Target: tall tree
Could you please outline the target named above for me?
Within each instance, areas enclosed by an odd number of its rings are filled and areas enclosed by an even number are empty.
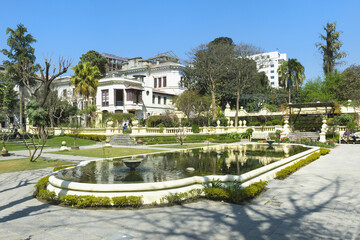
[[[225,75],[226,75],[229,70],[229,63],[234,54],[234,46],[226,44],[221,43],[217,44],[213,44],[201,45],[198,48],[194,49],[190,56],[191,58],[189,66],[185,67],[184,72],[184,78],[181,83],[190,89],[200,90],[204,95],[207,91],[211,95],[212,103],[212,117],[214,121],[216,118],[216,105],[219,94],[218,90],[221,85]]]
[[[1,52],[9,59],[2,62],[5,67],[7,74],[14,83],[19,86],[20,102],[20,124],[22,128],[23,110],[23,99],[24,77],[28,77],[31,79],[35,77],[35,73],[39,68],[39,66],[35,64],[36,57],[35,56],[35,50],[31,45],[37,41],[31,34],[27,34],[28,30],[23,24],[19,24],[15,30],[11,28],[7,28],[6,32],[9,36],[7,40],[7,44],[10,49],[2,49]],[[30,83],[34,84],[33,79]]]
[[[99,78],[105,75],[106,71],[106,66],[107,62],[108,62],[106,58],[96,51],[92,50],[91,50],[84,54],[80,57],[81,62],[86,63],[86,62],[90,62],[91,66],[97,66],[100,73],[100,76],[97,77]]]
[[[238,114],[241,95],[243,94],[244,90],[250,86],[255,80],[257,73],[257,69],[256,62],[248,57],[258,53],[262,50],[255,46],[248,44],[238,44],[235,49],[235,56],[231,60],[231,69],[232,69],[236,86],[236,102],[235,125],[236,128],[238,124]]]
[[[339,100],[345,101],[350,100],[360,100],[360,65],[351,65],[351,66],[345,69],[341,74],[341,79],[342,79],[338,87],[341,91],[339,91]]]
[[[279,79],[280,85],[281,85],[286,89],[288,89],[288,94],[289,104],[291,101],[291,90],[294,86],[298,91],[299,88],[302,84],[305,78],[304,69],[300,62],[297,61],[297,59],[287,59],[289,60],[283,62],[278,69]]]
[[[91,106],[90,105],[90,99],[92,96],[95,100],[98,83],[98,77],[100,73],[100,72],[97,66],[91,66],[90,62],[82,63],[84,62],[79,62],[79,63],[71,69],[74,71],[74,75],[71,76],[71,80],[70,81],[71,85],[75,86],[75,93],[86,98],[87,100],[87,107]]]
[[[0,73],[0,116],[1,120],[5,118],[9,123],[9,118],[12,113],[17,109],[17,105],[18,101],[17,96],[18,98],[18,94],[14,89],[14,83],[10,80],[7,78],[9,77],[2,73]]]
[[[343,32],[336,31],[336,22],[332,23],[328,23],[323,27],[326,33],[325,35],[321,34],[320,33],[320,38],[326,42],[324,43],[320,42],[315,44],[323,56],[323,69],[325,76],[329,73],[333,73],[335,68],[335,65],[340,63],[339,60],[345,57],[346,57],[346,53],[342,51],[340,51],[340,49],[343,44],[343,42],[339,40],[340,34]]]

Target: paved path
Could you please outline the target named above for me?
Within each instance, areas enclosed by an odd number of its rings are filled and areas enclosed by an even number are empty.
[[[257,199],[251,203],[244,206],[210,201],[201,201],[181,206],[135,210],[84,210],[65,208],[44,204],[31,197],[33,186],[39,178],[52,172],[48,169],[0,174],[0,239],[33,239],[81,239],[177,239],[277,239],[360,239],[360,145],[342,145],[333,150],[331,154],[325,156],[300,170],[284,181],[274,180],[269,182],[269,189]]]

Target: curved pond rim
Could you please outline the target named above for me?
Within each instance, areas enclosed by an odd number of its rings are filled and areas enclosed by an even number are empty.
[[[50,184],[57,188],[71,190],[87,192],[128,192],[151,191],[171,189],[188,186],[196,184],[204,184],[218,179],[222,182],[230,182],[235,181],[244,182],[252,179],[296,160],[304,157],[320,149],[319,147],[309,146],[298,144],[288,144],[291,145],[300,145],[309,148],[308,150],[286,158],[240,175],[218,175],[196,176],[180,179],[161,182],[135,183],[116,183],[106,184],[84,183],[63,180],[55,177],[54,174],[60,171],[66,170],[67,169],[62,169],[51,174],[49,178]],[[104,160],[112,160],[107,158],[108,159],[102,159],[83,161],[78,165],[70,168],[74,168],[78,166],[85,165],[90,162]],[[158,153],[142,154],[126,156],[119,158],[111,158],[114,159],[119,159],[147,155],[160,154]],[[177,149],[171,152],[183,151],[188,149]],[[221,145],[235,145],[233,144],[218,144]],[[260,144],[258,143],[245,143],[248,144]],[[203,148],[203,146],[198,148]]]

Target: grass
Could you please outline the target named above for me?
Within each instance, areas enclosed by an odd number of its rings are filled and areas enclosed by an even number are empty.
[[[36,162],[30,162],[29,159],[22,159],[8,160],[4,160],[0,161],[0,174],[3,173],[13,172],[31,170],[44,168],[58,166],[64,165],[68,165],[72,164],[72,163],[64,161],[51,160],[39,158]]]
[[[168,148],[183,149],[194,148],[201,147],[212,146],[216,144],[184,144],[182,145],[178,144],[176,145],[164,145],[160,147],[163,148]],[[155,145],[154,147],[156,147]]]
[[[107,158],[118,157],[132,155],[143,154],[156,152],[160,152],[163,150],[151,149],[145,149],[125,148],[97,148],[93,149],[84,149],[69,151],[60,151],[54,152],[52,153],[68,155],[85,156],[90,157]]]
[[[74,144],[74,139],[73,137],[65,136],[49,136],[49,137],[46,143],[46,146],[51,147],[61,147],[61,143],[62,141],[66,141],[67,142],[67,146],[73,146]],[[19,139],[15,142],[9,141],[6,146],[6,148],[9,152],[19,150],[27,150],[22,140],[23,139]],[[96,143],[97,142],[89,140],[81,139],[77,138],[76,141],[77,146],[83,146],[92,145]],[[31,141],[27,140],[30,145]]]

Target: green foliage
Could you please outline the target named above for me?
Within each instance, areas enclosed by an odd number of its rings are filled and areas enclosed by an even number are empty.
[[[26,109],[27,107],[27,116],[31,124],[35,126],[45,126],[47,122],[48,118],[48,114],[45,110],[44,108],[40,107],[39,106],[36,101],[32,100],[27,104]]]
[[[296,60],[298,59],[287,59],[289,60],[283,62],[278,69],[279,79],[279,84],[289,91],[289,102],[291,102],[291,90],[294,86],[297,91],[305,79],[304,68],[301,63]]]
[[[128,128],[122,131],[124,132],[122,133],[127,134],[131,134],[132,133],[132,129],[130,128]]]
[[[204,189],[205,197],[214,200],[220,200],[239,204],[250,200],[257,196],[258,194],[262,192],[265,187],[266,187],[267,183],[266,181],[260,181],[253,184],[247,187],[243,188],[241,188],[241,183],[236,181],[227,185],[223,185],[220,187],[205,187]]]
[[[341,46],[343,45],[342,41],[339,40],[340,34],[342,32],[336,31],[336,22],[332,23],[328,23],[322,28],[325,30],[325,34],[320,34],[321,39],[326,43],[317,43],[315,44],[318,49],[323,56],[323,67],[324,75],[326,75],[333,72],[335,68],[335,65],[339,63],[338,61],[345,57],[346,57],[346,53],[340,51]]]
[[[325,155],[329,153],[330,153],[330,151],[332,150],[328,149],[321,148],[320,151],[321,155]]]
[[[46,190],[46,187],[49,181],[49,176],[44,176],[46,177],[41,178],[37,183],[35,186],[35,189],[34,196],[37,196],[41,189],[42,190]]]
[[[114,207],[130,207],[137,208],[141,207],[143,203],[142,196],[122,196],[120,197],[112,197],[112,200]]]
[[[157,126],[160,128],[160,133],[164,133],[164,125],[165,124],[161,123]]]
[[[108,62],[106,58],[96,51],[92,50],[91,50],[84,54],[80,57],[81,62],[85,63],[86,62],[90,62],[91,66],[97,66],[98,69],[101,74],[98,78],[105,75],[106,71],[106,66],[107,62]]]
[[[90,140],[95,141],[99,141],[99,142],[107,140],[106,139],[106,135],[90,134],[78,134],[76,137],[78,138]],[[75,137],[75,134],[66,134],[66,136],[73,137]]]
[[[188,135],[184,141],[186,143],[198,143],[203,142],[208,140],[214,142],[225,143],[229,143],[239,141],[234,139],[230,139],[227,135],[228,134],[214,135],[203,135],[197,134],[195,135]],[[140,138],[143,142],[143,143],[148,145],[153,144],[166,144],[177,143],[177,138],[174,136],[150,136],[148,137],[136,137],[136,141]]]
[[[160,199],[160,204],[166,205],[169,206],[175,205],[179,205],[185,202],[188,202],[193,201],[199,199],[203,191],[202,189],[193,189],[187,192],[179,193],[169,194],[165,196]]]
[[[192,132],[195,133],[200,133],[200,129],[199,125],[193,124],[192,127]]]
[[[218,188],[212,187],[214,188],[204,188],[205,197],[214,200],[222,200],[227,201],[229,198],[229,194],[227,190],[222,188]]]
[[[209,182],[204,184],[204,188],[219,188],[223,187],[223,185],[220,179],[213,179]]]
[[[54,172],[67,168],[73,167],[75,165],[72,165],[68,166],[59,166],[54,168],[53,171]]]
[[[133,196],[111,197],[113,198],[105,197],[96,197],[92,195],[84,195],[80,196],[76,195],[65,195],[61,196],[60,201],[64,203],[65,205],[70,206],[81,208],[111,207],[115,207],[119,208],[128,207],[138,208],[138,207],[142,206],[142,197]]]
[[[230,139],[237,140],[241,139],[240,138],[240,134],[236,132],[231,132],[233,133],[228,133],[226,137]]]
[[[14,112],[17,108],[17,104],[18,100],[17,98],[18,94],[14,89],[14,85],[10,80],[5,74],[0,73],[0,119],[4,118],[8,118],[10,114]]]
[[[314,161],[319,158],[322,154],[321,152],[316,152],[312,154],[303,159],[302,159],[291,165],[281,170],[276,173],[276,178],[282,180],[284,179],[302,167]],[[327,151],[325,149],[321,151],[324,153]]]

